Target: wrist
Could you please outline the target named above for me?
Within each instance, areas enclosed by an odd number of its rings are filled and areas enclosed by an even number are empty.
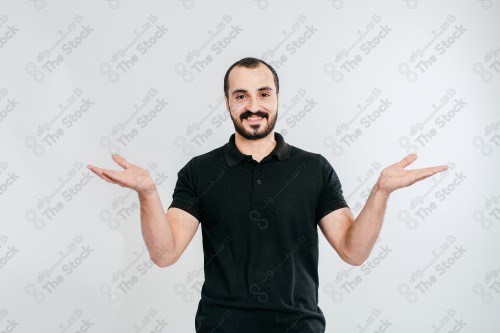
[[[383,186],[383,179],[379,178],[377,182],[375,184],[372,191],[374,192],[374,194],[376,193],[383,196],[388,197],[391,191],[390,191]]]
[[[144,187],[137,191],[138,194],[140,199],[144,199],[148,197],[151,194],[155,193],[157,189],[156,186],[157,185],[153,182],[148,185]]]

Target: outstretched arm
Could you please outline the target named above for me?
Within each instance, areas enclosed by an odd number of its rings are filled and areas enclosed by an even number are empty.
[[[397,189],[409,186],[416,182],[429,177],[439,172],[445,171],[448,167],[444,165],[426,168],[410,170],[403,169],[416,160],[416,154],[410,154],[404,158],[399,162],[393,164],[383,169],[366,202],[358,217],[354,219],[349,209],[345,208],[338,209],[330,213],[322,218],[319,223],[320,227],[326,238],[342,259],[348,263],[354,265],[360,265],[368,258],[379,235],[382,225],[388,199],[391,192]]]
[[[177,261],[188,245],[197,231],[199,225],[199,221],[189,213],[177,208],[172,207],[165,213],[164,209],[159,196],[156,190],[156,186],[153,180],[147,171],[136,165],[130,163],[117,153],[112,156],[114,161],[125,170],[113,170],[105,169],[92,165],[88,165],[88,168],[97,175],[108,182],[137,191],[139,199],[140,207],[141,229],[144,240],[149,252],[151,260],[159,267],[165,267],[171,265]]]

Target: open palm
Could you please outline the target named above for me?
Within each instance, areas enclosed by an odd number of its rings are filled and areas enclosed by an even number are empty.
[[[443,165],[432,167],[409,170],[403,170],[417,159],[417,155],[415,154],[408,155],[400,161],[389,166],[382,170],[378,182],[379,189],[389,193],[397,189],[411,185],[418,181],[425,179],[437,173],[448,169],[448,165]]]
[[[136,165],[130,163],[121,156],[117,154],[113,154],[112,159],[125,170],[121,171],[117,170],[112,170],[100,168],[89,164],[87,167],[89,169],[101,178],[111,183],[117,184],[123,187],[130,188],[139,192],[144,192],[149,190],[154,186],[154,182],[147,171]]]

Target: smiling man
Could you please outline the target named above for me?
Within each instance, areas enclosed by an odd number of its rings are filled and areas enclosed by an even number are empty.
[[[120,171],[103,169],[89,165],[90,169],[106,181],[136,190],[140,196],[142,233],[152,261],[161,267],[172,265],[179,259],[201,224],[204,256],[204,280],[195,320],[195,332],[325,332],[326,323],[324,315],[318,304],[318,227],[341,259],[352,265],[361,265],[369,256],[380,232],[389,194],[393,191],[447,169],[446,165],[412,170],[403,169],[416,159],[414,153],[383,169],[359,215],[355,220],[343,196],[340,180],[328,160],[320,154],[309,152],[289,144],[274,129],[278,114],[279,96],[279,81],[275,70],[261,59],[244,58],[232,65],[223,79],[226,106],[236,129],[225,145],[193,158],[179,171],[172,202],[165,213],[153,181],[145,170],[114,154],[113,159],[126,170]]]
[[[253,140],[253,146],[259,146],[254,143],[266,142],[274,146],[275,142],[270,134],[273,132],[278,114],[278,103],[279,83],[277,75],[273,68],[257,61],[255,58],[247,58],[241,60],[230,67],[226,73],[224,80],[224,90],[227,110],[228,110],[238,135],[238,143],[243,143],[244,140]],[[230,81],[232,83],[233,89],[229,92]],[[249,87],[254,91],[248,91]]]

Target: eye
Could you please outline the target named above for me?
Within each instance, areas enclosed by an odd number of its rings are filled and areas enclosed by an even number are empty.
[[[245,97],[245,95],[238,95],[234,98],[239,99],[241,99]]]
[[[260,95],[263,97],[268,97],[271,95],[269,93],[265,92],[264,92]]]

